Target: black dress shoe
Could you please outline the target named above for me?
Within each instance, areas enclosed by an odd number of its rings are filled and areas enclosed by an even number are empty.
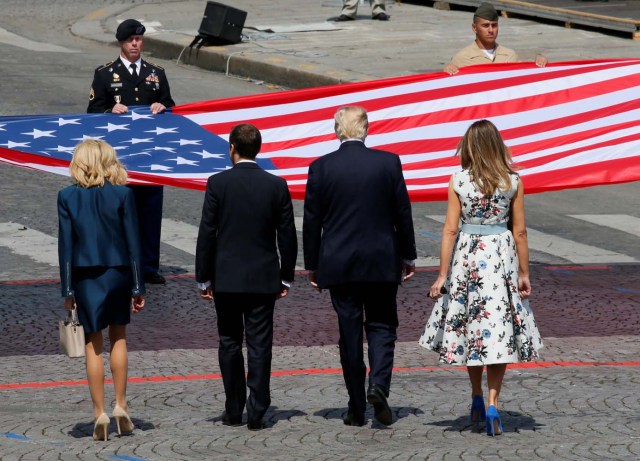
[[[392,413],[387,401],[386,395],[380,386],[372,383],[369,387],[367,394],[367,401],[373,405],[375,419],[382,424],[387,425],[392,425]]]
[[[144,277],[145,283],[154,284],[160,284],[164,285],[166,282],[165,278],[156,272],[157,273],[148,273],[144,275]]]
[[[343,420],[344,424],[348,426],[356,426],[360,427],[365,425],[365,421],[364,416],[360,417],[357,417],[354,412],[353,414],[350,410],[346,415]]]
[[[344,22],[351,21],[355,20],[355,18],[347,16],[348,15],[341,14],[341,15],[332,19],[333,21],[338,22]]]
[[[232,416],[225,412],[224,412],[221,417],[222,424],[226,426],[230,426],[235,427],[242,426],[242,417],[240,416]]]
[[[377,14],[372,17],[373,20],[386,21],[388,21],[390,17],[385,13],[383,12]]]
[[[247,424],[247,428],[252,431],[256,431],[261,430],[265,428],[265,425],[264,420],[260,419],[262,420],[249,420]]]

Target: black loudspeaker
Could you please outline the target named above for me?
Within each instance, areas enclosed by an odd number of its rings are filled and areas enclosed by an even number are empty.
[[[204,40],[208,44],[235,44],[241,41],[242,30],[247,16],[247,12],[213,1],[208,1],[205,10],[198,33]]]

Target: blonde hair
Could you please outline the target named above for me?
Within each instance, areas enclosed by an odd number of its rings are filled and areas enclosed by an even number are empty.
[[[363,107],[357,106],[346,106],[339,109],[335,115],[335,132],[337,136],[341,141],[345,139],[360,139],[364,140],[366,138],[368,129],[368,123],[367,112]]]
[[[460,155],[462,167],[470,171],[474,183],[485,196],[491,196],[498,189],[503,191],[508,190],[511,186],[510,174],[515,173],[511,167],[511,157],[509,149],[505,144],[497,128],[489,120],[480,120],[473,123],[468,129],[458,144],[456,155]]]
[[[115,151],[111,145],[104,141],[98,140],[86,140],[76,146],[69,168],[71,176],[77,184],[83,187],[104,186],[105,179],[111,183],[122,185],[126,183],[127,177],[127,173],[120,161],[117,158]]]

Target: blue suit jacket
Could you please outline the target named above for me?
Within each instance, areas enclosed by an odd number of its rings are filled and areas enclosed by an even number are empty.
[[[134,197],[132,191],[126,187],[112,184],[106,181],[103,187],[98,186],[87,188],[73,185],[58,192],[59,235],[58,246],[60,273],[63,297],[73,296],[72,279],[72,268],[98,266],[107,267],[130,266],[132,274],[132,295],[144,294],[145,290],[140,263],[140,242]]]
[[[318,285],[322,288],[353,282],[400,282],[402,275],[402,260],[416,260],[416,250],[411,207],[399,157],[392,153],[367,148],[361,141],[346,141],[336,151],[316,159],[309,167],[304,207],[303,240],[305,267],[309,270],[317,270]]]

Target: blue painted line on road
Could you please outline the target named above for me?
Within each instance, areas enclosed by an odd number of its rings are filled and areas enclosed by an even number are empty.
[[[640,294],[640,290],[631,289],[619,287],[614,287],[614,290],[619,291],[624,293],[639,294]]]
[[[31,440],[31,438],[26,436],[9,432],[5,432],[7,433],[1,433],[0,435],[4,436],[4,437],[17,440],[21,440],[26,441]]]
[[[573,275],[576,273],[573,271],[567,270],[553,269],[553,272],[556,273],[566,275]]]
[[[430,233],[432,232],[422,230],[421,232],[420,230],[420,235],[431,238],[440,238],[440,234]]]
[[[124,455],[120,455],[112,454],[114,455],[109,455],[109,459],[119,460],[126,461],[148,461],[146,460],[147,459],[130,456]]]

